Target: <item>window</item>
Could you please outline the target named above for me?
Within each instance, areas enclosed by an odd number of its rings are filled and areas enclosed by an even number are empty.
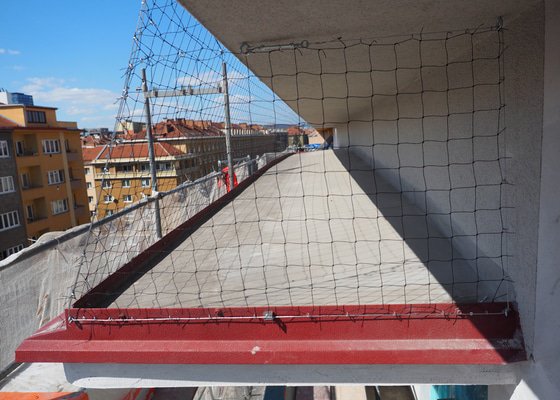
[[[132,200],[132,195],[128,194],[129,195],[124,195],[123,197],[123,201],[126,203],[130,203],[134,200]]]
[[[26,118],[28,123],[46,123],[46,113],[42,111],[31,111],[27,110],[26,113]]]
[[[120,172],[132,172],[133,170],[133,169],[132,165],[119,165],[121,166],[117,166],[117,171]]]
[[[30,183],[29,174],[27,173],[22,173],[21,176],[22,184],[22,188],[24,188],[25,189],[30,187]]]
[[[107,210],[106,212],[106,216],[112,216],[113,214],[113,210]]]
[[[18,211],[10,211],[10,212],[2,214],[0,214],[0,231],[2,231],[16,227],[20,225],[19,216],[19,215]]]
[[[92,187],[92,183],[90,182],[88,182],[86,183],[87,189],[91,189]]]
[[[47,139],[42,141],[43,151],[43,153],[48,154],[53,154],[60,153],[60,143],[58,139]]]
[[[91,170],[90,172],[90,168],[84,168],[84,172],[86,176],[87,175],[90,174]]]
[[[52,212],[53,215],[55,215],[63,213],[68,211],[68,203],[67,199],[64,199],[60,200],[56,200],[51,202]]]
[[[131,183],[129,179],[126,179],[122,180],[122,187],[125,188],[129,188],[131,185]]]
[[[0,177],[0,194],[5,193],[14,192],[15,190],[14,184],[12,176],[8,176],[4,177]]]
[[[109,168],[107,167],[103,167],[102,169],[102,173],[105,174],[109,174]]]
[[[0,143],[0,158],[5,158],[10,157],[8,142],[4,140],[1,140]]]
[[[64,170],[54,170],[52,171],[48,171],[48,184],[50,185],[59,184],[64,182]]]
[[[110,180],[103,180],[102,183],[102,188],[107,189],[112,187],[111,182]]]
[[[149,172],[150,168],[149,169],[149,164],[141,164],[140,167],[140,171],[143,172]]]
[[[166,162],[168,163],[158,163],[157,165],[157,169],[161,171],[168,171],[172,169],[171,163]]]
[[[35,220],[34,210],[32,205],[27,205],[26,208],[27,216],[28,220],[33,221]]]
[[[144,187],[150,187],[150,179],[148,178],[144,178],[142,179],[141,180],[141,186]]]
[[[93,203],[94,200],[92,196],[88,196],[88,201],[89,203]]]
[[[19,245],[9,248],[0,252],[0,259],[4,259],[10,256],[11,255],[23,250],[24,246],[23,244],[19,244]]]
[[[114,201],[114,197],[111,195],[105,195],[104,198],[104,202],[106,203],[110,203]]]
[[[17,141],[16,144],[16,153],[19,157],[20,156],[24,155],[25,151],[24,141]]]

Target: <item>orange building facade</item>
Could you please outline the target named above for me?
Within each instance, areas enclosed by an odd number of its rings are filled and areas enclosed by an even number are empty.
[[[80,132],[75,122],[58,121],[56,117],[56,108],[18,105],[0,105],[0,115],[12,122],[12,140],[17,169],[17,179],[20,187],[23,212],[22,220],[24,221],[28,239],[32,242],[45,233],[51,231],[62,231],[77,225],[89,222],[89,214],[87,210],[87,198],[81,149]]]

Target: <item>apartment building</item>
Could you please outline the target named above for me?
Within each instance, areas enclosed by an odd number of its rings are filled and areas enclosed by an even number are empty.
[[[11,145],[9,149],[14,156],[17,175],[13,179],[19,184],[23,211],[20,222],[24,223],[27,237],[31,241],[38,239],[43,234],[50,231],[61,231],[89,221],[89,214],[86,207],[87,200],[80,137],[80,132],[75,122],[57,121],[56,108],[16,104],[14,105],[0,105],[0,116],[11,125]]]
[[[95,178],[95,165],[92,164],[93,161],[97,159],[100,154],[105,148],[105,146],[89,146],[87,147],[82,147],[82,152],[84,163],[84,172],[86,188],[88,203],[88,207],[90,216],[94,215],[98,201]],[[84,143],[83,139],[81,143]]]
[[[10,121],[0,117],[0,151],[0,260],[23,249],[28,244],[23,217],[22,204],[19,183],[17,177],[17,170],[15,156],[13,151],[12,130],[11,128],[16,125]]]
[[[218,161],[225,161],[227,155],[225,141],[225,123],[206,120],[176,119],[167,119],[154,125],[153,131],[154,137],[158,142],[170,144],[184,153],[192,155],[196,159],[189,173],[191,181],[218,169]],[[266,128],[260,125],[242,123],[240,124],[232,124],[231,129],[232,138],[231,142],[233,158],[239,158],[249,156],[253,158],[268,152],[282,151],[285,147],[279,146],[275,135],[271,135]],[[145,140],[145,131],[123,135],[124,141],[134,141]]]
[[[93,142],[82,140],[85,177],[90,214],[95,216],[99,219],[109,215],[151,194],[151,183],[147,141],[145,129],[138,131],[132,129],[119,132],[113,147],[107,145],[95,146]],[[226,161],[225,128],[223,123],[182,119],[162,121],[154,125],[153,132],[156,141],[154,147],[159,191],[169,190],[186,181],[192,181],[218,169],[219,161]],[[253,157],[269,152],[278,151],[276,136],[267,134],[265,128],[259,125],[235,124],[232,128],[232,152],[234,158]]]
[[[147,142],[117,144],[112,147],[108,145],[92,148],[83,148],[87,161],[85,167],[86,183],[93,183],[88,189],[88,199],[91,211],[95,211],[98,219],[111,215],[115,212],[151,194],[151,178]],[[180,150],[167,143],[155,143],[154,147],[158,184],[158,190],[163,191],[168,190],[189,179],[191,173],[195,165],[195,157]]]

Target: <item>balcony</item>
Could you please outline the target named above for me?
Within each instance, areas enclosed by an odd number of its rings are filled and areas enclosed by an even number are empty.
[[[25,150],[25,151],[17,153],[17,157],[23,157],[38,156],[39,154],[37,150]]]
[[[89,208],[83,205],[75,205],[74,208],[75,216],[77,217],[81,217],[85,215],[89,210]]]
[[[36,184],[38,185],[31,185],[27,187],[22,187],[22,194],[25,199],[33,199],[38,198],[44,196],[44,189],[43,191],[44,186],[42,185]]]
[[[36,234],[41,231],[48,230],[49,228],[49,220],[47,216],[40,215],[33,218],[28,218],[26,219],[28,234],[31,237],[35,236],[39,236]]]
[[[27,151],[25,152],[17,155],[17,158],[16,158],[18,166],[21,168],[37,166],[40,164],[41,156],[40,154],[36,152]]]
[[[82,179],[76,178],[71,178],[70,181],[71,186],[72,190],[77,190],[85,187],[85,185]]]
[[[39,215],[41,216],[36,216],[32,218],[26,218],[27,224],[36,224],[40,222],[40,221],[47,220],[48,218],[47,216]]]
[[[269,86],[275,86],[275,109],[283,98],[298,114],[298,121],[337,130],[334,143],[341,150],[292,155],[249,186],[244,185],[210,209],[191,209],[224,187],[207,179],[208,185],[182,188],[158,200],[150,198],[132,210],[88,228],[82,241],[67,242],[61,249],[84,245],[77,288],[91,296],[61,318],[50,325],[35,337],[37,354],[49,361],[66,353],[65,371],[80,383],[94,385],[206,384],[216,382],[296,384],[313,383],[455,383],[522,384],[492,390],[517,394],[513,398],[560,398],[554,378],[558,371],[556,328],[560,316],[556,307],[559,224],[554,180],[558,178],[556,119],[547,112],[558,108],[558,47],[553,44],[558,7],[548,8],[545,19],[543,2],[482,2],[458,8],[459,2],[422,2],[416,6],[396,8],[389,3],[365,2],[356,7],[333,1],[321,3],[320,13],[304,2],[276,2],[261,7],[249,2],[200,2],[181,0],[213,32]],[[154,237],[155,205],[161,205],[162,214],[182,223],[158,243]],[[519,305],[532,359],[522,364],[498,365],[523,359],[523,336],[511,306]],[[501,22],[486,33],[480,26],[499,15],[510,16],[504,36]],[[156,45],[160,35],[136,35],[150,40],[145,47],[166,55],[168,48]],[[222,24],[226,15],[241,15],[260,24]],[[495,143],[508,143],[507,151],[489,146],[477,136],[494,132]],[[156,8],[144,13],[149,31],[159,15]],[[76,257],[57,257],[71,271],[76,271]],[[69,339],[44,350],[46,336]],[[192,65],[181,71],[182,60],[168,70],[193,73]],[[516,93],[505,107],[502,93]],[[132,88],[139,74],[130,70]],[[70,285],[53,278],[66,292]],[[214,65],[228,56],[221,52]],[[501,165],[513,165],[502,174]],[[290,25],[289,40],[283,27]],[[185,20],[185,28],[197,25]]]
[[[67,151],[66,154],[68,162],[82,161],[82,157],[81,153],[73,151]]]

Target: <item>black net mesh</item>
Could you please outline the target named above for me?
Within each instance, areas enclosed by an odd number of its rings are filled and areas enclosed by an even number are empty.
[[[466,303],[510,301],[507,275],[508,193],[503,59],[504,47],[502,27],[481,27],[454,32],[420,33],[384,38],[340,38],[317,43],[303,42],[274,45],[245,43],[238,49],[228,50],[173,0],[144,1],[128,69],[117,124],[124,136],[114,138],[103,162],[108,170],[121,146],[145,139],[145,94],[141,90],[141,68],[146,68],[148,88],[153,91],[183,91],[171,97],[150,97],[156,147],[164,145],[171,162],[190,160],[213,151],[212,170],[201,170],[198,176],[184,172],[182,178],[149,198],[112,216],[111,223],[92,225],[74,291],[76,299],[92,291],[105,299],[98,304],[121,308],[224,307]],[[223,63],[227,65],[236,178],[242,187],[228,195],[221,162],[225,157],[224,92],[208,94],[204,90],[223,90]],[[118,285],[103,285],[107,277],[123,266],[138,265],[132,274],[127,268]],[[163,234],[178,235],[161,246],[154,246],[158,212]],[[101,181],[115,181],[101,189],[100,201],[115,192],[119,183],[108,174]],[[206,208],[227,195],[219,207]],[[132,152],[129,158],[136,162],[141,154]]]

